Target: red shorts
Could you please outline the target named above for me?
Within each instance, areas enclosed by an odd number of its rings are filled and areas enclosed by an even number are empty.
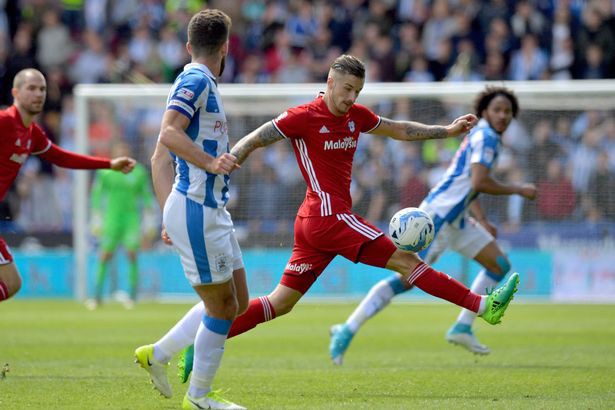
[[[4,239],[0,237],[0,265],[8,264],[12,262],[13,262],[13,257],[9,250],[8,246],[4,240]]]
[[[336,255],[340,255],[355,263],[359,262],[378,267],[384,267],[397,248],[388,237],[375,227],[356,214],[340,214],[324,217],[297,217],[294,226],[294,245],[291,257],[285,268],[284,274],[280,282],[281,284],[303,293],[307,291]]]

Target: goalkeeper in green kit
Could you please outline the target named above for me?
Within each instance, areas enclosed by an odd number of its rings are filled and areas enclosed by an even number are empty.
[[[143,165],[137,163],[131,174],[122,174],[100,170],[96,172],[91,194],[92,220],[91,229],[93,235],[99,237],[100,255],[97,267],[95,295],[95,299],[89,299],[85,305],[90,309],[94,309],[100,305],[102,301],[104,283],[106,278],[109,264],[119,245],[123,245],[129,261],[129,275],[130,299],[124,303],[127,308],[132,308],[136,302],[138,283],[138,268],[137,257],[144,238],[152,238],[156,228],[153,223],[155,219],[152,208],[153,199],[148,172]],[[123,142],[116,144],[113,148],[113,152],[131,152],[129,145]],[[144,227],[148,235],[143,235]]]

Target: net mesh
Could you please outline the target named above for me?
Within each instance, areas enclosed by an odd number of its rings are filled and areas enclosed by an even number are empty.
[[[500,243],[509,248],[540,248],[555,243],[595,240],[610,240],[615,233],[615,87],[612,83],[586,84],[508,84],[520,99],[520,114],[503,136],[504,145],[492,176],[504,182],[534,182],[539,188],[539,198],[531,202],[518,196],[498,196],[482,195],[480,200],[490,219],[497,226]],[[355,157],[352,188],[354,210],[385,231],[391,215],[402,207],[418,205],[432,186],[440,180],[459,144],[457,139],[421,142],[402,142],[377,136],[361,135]],[[267,148],[255,151],[238,172],[232,175],[229,208],[234,221],[242,248],[291,248],[293,221],[306,189],[289,142],[284,140]],[[85,97],[88,153],[104,155],[115,141],[127,141],[133,149],[135,157],[147,167],[155,145],[166,100],[167,87],[151,90],[136,88],[126,92],[110,92],[104,87],[90,89]],[[460,115],[471,111],[475,95],[483,88],[483,84],[418,87],[406,84],[367,85],[359,101],[382,116],[397,120],[409,120],[433,124],[447,124]],[[229,86],[221,90],[227,116],[231,146],[240,138],[289,107],[309,101],[320,91],[319,86],[298,86],[279,89],[272,87]]]

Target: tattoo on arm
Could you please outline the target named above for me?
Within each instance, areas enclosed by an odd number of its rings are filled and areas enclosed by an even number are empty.
[[[416,140],[439,139],[446,138],[448,135],[445,128],[441,126],[432,126],[419,123],[415,122],[404,122],[403,124],[405,127],[405,133],[409,141],[410,140]]]
[[[449,137],[445,127],[436,125],[428,125],[411,121],[396,121],[385,118],[381,118],[381,124],[387,129],[395,131],[395,135],[390,135],[394,138],[402,140],[411,141],[434,139],[439,139]]]
[[[237,163],[242,164],[252,151],[260,147],[264,147],[272,144],[284,138],[271,122],[267,122],[257,129],[241,139],[231,150],[231,154],[237,157]]]

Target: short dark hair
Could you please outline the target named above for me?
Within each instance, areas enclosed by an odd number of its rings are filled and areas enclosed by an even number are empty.
[[[495,97],[499,96],[503,96],[509,100],[511,104],[512,108],[513,117],[517,116],[519,108],[519,104],[517,98],[512,90],[505,87],[495,86],[487,86],[477,97],[474,105],[475,109],[475,113],[477,117],[482,118],[482,112],[488,107],[490,103]]]
[[[188,41],[191,45],[195,55],[211,55],[218,51],[223,44],[228,40],[231,24],[231,20],[229,16],[220,10],[214,9],[206,9],[198,12],[190,20],[187,31],[188,37]]]
[[[357,77],[363,79],[365,78],[365,66],[363,62],[357,58],[351,55],[346,55],[344,54],[335,59],[335,61],[330,65],[330,70],[338,72],[345,74],[349,74]]]

